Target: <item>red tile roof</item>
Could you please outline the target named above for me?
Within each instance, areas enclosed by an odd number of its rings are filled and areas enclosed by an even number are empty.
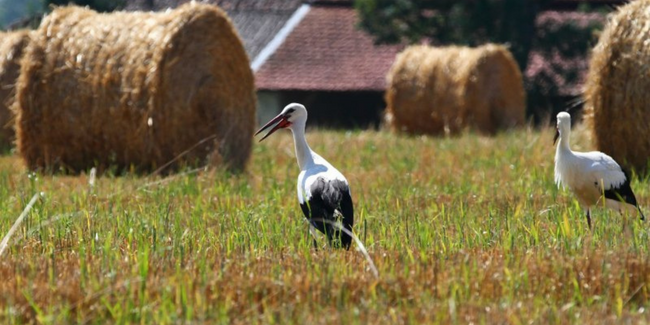
[[[256,85],[258,89],[267,90],[321,90],[330,91],[385,90],[386,84],[385,77],[397,54],[404,46],[389,45],[375,46],[371,37],[357,28],[357,17],[354,8],[334,7],[312,7],[306,16],[256,74]]]
[[[342,91],[369,90],[382,91],[386,88],[385,77],[397,54],[404,46],[375,46],[370,36],[356,27],[357,19],[354,9],[350,8],[315,6],[256,74],[256,84],[259,90],[309,90]],[[534,49],[529,56],[529,61],[524,76],[544,93],[556,88],[560,95],[580,95],[588,67],[588,57],[582,56],[567,58],[558,53],[545,53]],[[585,27],[594,22],[604,23],[605,15],[598,13],[581,13],[569,11],[547,11],[538,16],[536,22],[540,29],[555,29],[565,24],[571,23],[579,27]],[[578,80],[567,80],[565,76],[578,73]]]

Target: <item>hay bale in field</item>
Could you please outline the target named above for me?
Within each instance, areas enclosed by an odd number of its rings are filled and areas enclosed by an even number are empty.
[[[29,41],[29,31],[4,32],[0,32],[0,148],[10,148],[14,139],[14,129],[13,125],[14,119],[14,115],[11,110],[15,96],[15,85],[20,73],[20,60]]]
[[[416,134],[456,134],[468,127],[474,128],[483,133],[491,134],[500,129],[523,125],[525,116],[525,94],[521,73],[510,52],[503,46],[489,44],[477,48],[461,47],[443,47],[411,46],[398,55],[387,77],[388,87],[386,94],[387,110],[386,119],[392,130]]]
[[[186,164],[216,162],[235,169],[243,168],[249,158],[255,121],[255,97],[252,71],[241,41],[230,20],[222,10],[212,5],[189,3],[174,10],[160,13],[146,12],[120,12],[101,14],[80,7],[60,7],[45,17],[26,51],[22,64],[22,73],[17,86],[17,148],[30,169],[81,171],[97,165],[100,169],[110,166],[146,171],[162,167],[173,160],[170,168]]]
[[[585,120],[592,131],[592,136],[598,149],[612,156],[617,162],[642,172],[647,171],[650,154],[650,138],[645,135],[650,128],[650,76],[650,9],[650,0],[640,0],[621,7],[609,20],[592,54],[587,80],[585,86]]]

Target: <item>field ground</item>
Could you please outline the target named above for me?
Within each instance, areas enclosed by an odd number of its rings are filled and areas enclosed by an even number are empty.
[[[650,291],[649,224],[602,210],[594,212],[594,231],[589,232],[583,213],[573,198],[553,185],[553,130],[523,130],[490,138],[468,134],[458,138],[398,137],[386,132],[362,131],[349,132],[313,131],[307,135],[312,147],[340,169],[350,181],[356,213],[355,231],[365,245],[379,273],[376,278],[369,263],[359,251],[314,250],[306,235],[306,226],[296,199],[295,181],[298,174],[290,132],[282,132],[255,146],[248,172],[234,176],[222,171],[197,171],[165,177],[100,177],[90,186],[88,176],[52,176],[29,174],[13,154],[0,158],[0,237],[5,235],[35,193],[45,192],[12,237],[0,263],[0,323],[72,323],[305,324],[343,323],[348,324],[450,323],[499,324],[637,324],[650,322],[649,305]],[[647,179],[631,183],[641,204],[650,216],[650,196]],[[588,148],[586,141],[579,138],[580,148]]]

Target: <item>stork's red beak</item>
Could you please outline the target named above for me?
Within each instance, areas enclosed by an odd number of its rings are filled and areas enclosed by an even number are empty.
[[[556,128],[556,131],[553,142],[553,145],[555,145],[560,135],[559,131],[560,130]]]
[[[255,134],[256,135],[257,135],[266,129],[275,124],[276,124],[259,142],[263,141],[265,139],[279,129],[289,127],[291,124],[282,113],[268,122],[258,130]]]

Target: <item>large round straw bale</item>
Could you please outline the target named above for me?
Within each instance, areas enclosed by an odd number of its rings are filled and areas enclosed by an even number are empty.
[[[525,116],[525,94],[521,73],[510,52],[503,46],[488,44],[477,48],[461,47],[456,46],[445,47],[412,46],[399,53],[387,77],[388,89],[386,94],[387,108],[386,118],[392,130],[416,134],[456,134],[469,127],[490,135],[500,129],[523,125]]]
[[[29,41],[29,31],[4,32],[0,32],[0,148],[4,149],[10,147],[14,139],[14,115],[11,110],[15,96],[15,85],[20,73],[20,60]]]
[[[226,14],[213,5],[190,3],[165,13],[142,12],[120,12],[103,14],[77,7],[63,7],[55,10],[43,20],[26,52],[17,88],[17,148],[30,169],[81,171],[94,166],[150,170],[164,166],[173,161],[170,167],[214,161],[235,169],[243,168],[250,154],[255,118],[255,99],[253,77],[243,45]]]
[[[601,35],[598,43],[593,50],[587,80],[585,86],[585,119],[592,131],[592,136],[598,149],[610,155],[620,163],[644,173],[647,169],[650,156],[650,139],[647,135],[650,125],[650,39],[650,0],[640,0],[621,7],[610,19]]]

